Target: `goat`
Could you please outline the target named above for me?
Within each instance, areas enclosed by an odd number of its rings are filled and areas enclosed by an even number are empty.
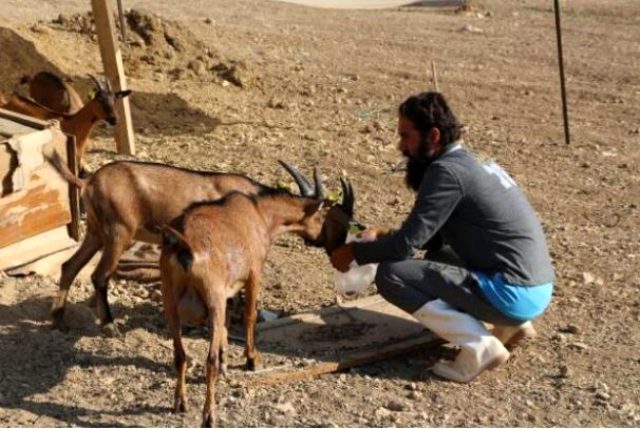
[[[95,86],[95,94],[90,102],[85,105],[75,114],[65,114],[54,111],[34,101],[16,94],[6,103],[0,107],[44,120],[59,120],[62,131],[68,134],[75,136],[77,148],[76,153],[76,162],[81,169],[82,175],[86,175],[86,169],[82,167],[84,155],[87,148],[88,137],[93,128],[101,119],[112,125],[117,125],[117,116],[114,107],[115,100],[130,95],[130,90],[114,92],[108,80],[103,84],[90,74]]]
[[[194,171],[162,164],[131,161],[116,161],[103,166],[86,180],[75,177],[55,151],[48,159],[64,178],[70,183],[81,189],[83,202],[87,213],[86,231],[84,239],[77,251],[62,265],[58,293],[52,305],[53,327],[65,330],[63,316],[69,289],[78,273],[101,248],[102,252],[100,260],[91,277],[95,289],[97,312],[106,334],[117,335],[107,297],[108,284],[122,254],[132,243],[134,239],[155,242],[160,242],[160,227],[178,216],[191,204],[198,201],[217,199],[233,191],[238,191],[249,194],[268,194],[274,190],[240,174]],[[308,188],[300,188],[303,194],[312,192]],[[296,171],[291,167],[286,171]]]
[[[32,76],[24,75],[20,81],[21,84],[29,84],[29,96],[38,103],[56,112],[67,114],[73,114],[79,111],[83,106],[82,100],[76,90],[68,83],[55,74],[47,71],[42,71]]]
[[[232,193],[218,201],[194,203],[179,217],[163,228],[163,242],[160,261],[164,313],[174,344],[174,363],[178,378],[174,398],[174,412],[185,412],[187,407],[186,396],[186,357],[181,338],[181,321],[202,325],[208,317],[210,337],[210,346],[206,367],[206,394],[203,412],[203,427],[213,426],[216,406],[215,399],[215,387],[218,376],[225,371],[227,358],[226,300],[244,288],[245,296],[244,320],[245,324],[245,353],[247,369],[254,370],[261,365],[261,358],[255,343],[257,304],[262,269],[271,244],[277,236],[285,232],[292,232],[302,237],[310,245],[323,246],[327,237],[347,236],[347,225],[339,220],[348,217],[346,184],[343,180],[343,205],[326,208],[320,191],[311,196],[295,196],[283,191],[254,196]],[[322,189],[316,173],[316,190]],[[327,223],[331,214],[337,218]],[[327,231],[337,225],[339,230]]]

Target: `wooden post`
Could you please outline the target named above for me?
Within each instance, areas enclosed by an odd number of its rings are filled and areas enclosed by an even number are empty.
[[[113,87],[114,91],[126,90],[126,84],[121,52],[118,46],[115,30],[115,26],[113,14],[109,0],[92,0],[92,6],[100,50],[105,74],[110,80]],[[134,137],[129,102],[127,97],[116,100],[115,106],[118,117],[118,123],[115,128],[115,136],[118,152],[124,154],[135,155],[135,150]]]

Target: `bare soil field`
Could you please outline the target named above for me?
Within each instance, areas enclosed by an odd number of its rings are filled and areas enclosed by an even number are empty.
[[[377,11],[331,11],[258,0],[124,1],[128,14],[127,42],[122,44],[138,150],[136,158],[201,169],[241,172],[266,183],[291,182],[275,161],[282,158],[298,165],[308,175],[316,164],[334,189],[341,174],[347,175],[355,186],[357,219],[372,225],[396,226],[411,208],[413,195],[404,187],[401,174],[389,173],[397,161],[396,108],[407,96],[430,88],[431,60],[436,62],[440,88],[468,129],[466,144],[482,156],[498,160],[526,192],[544,224],[557,273],[557,286],[550,310],[536,322],[539,335],[514,353],[507,365],[465,386],[443,381],[426,371],[436,360],[452,352],[445,346],[305,381],[266,387],[251,387],[243,384],[241,348],[231,350],[232,374],[220,382],[218,426],[640,426],[640,3],[635,0],[584,0],[566,3],[563,20],[572,145],[564,144],[553,13],[548,0],[477,0],[470,11],[416,7]],[[202,328],[187,332],[186,347],[191,360],[188,376],[191,409],[183,416],[171,413],[174,383],[172,346],[161,312],[159,285],[120,280],[112,282],[110,297],[122,337],[103,337],[88,302],[93,286],[84,278],[71,289],[67,319],[72,329],[66,333],[50,330],[49,308],[58,284],[54,277],[0,278],[0,426],[199,426],[204,393],[204,363],[208,345]],[[89,91],[88,73],[100,73],[101,64],[86,1],[3,0],[0,9],[0,91],[9,95],[22,75],[46,69],[74,78],[83,97]],[[260,307],[285,316],[334,304],[333,273],[325,253],[287,236],[273,246],[265,271]],[[107,126],[97,132],[86,159],[93,170],[119,156]]]

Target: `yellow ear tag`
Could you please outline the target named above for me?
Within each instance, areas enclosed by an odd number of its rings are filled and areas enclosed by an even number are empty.
[[[88,94],[87,96],[89,101],[94,100],[92,99],[96,96],[96,92],[95,90],[91,90]]]
[[[361,232],[365,229],[358,223],[354,221],[350,221],[348,227],[347,232],[352,235],[356,235]]]
[[[328,192],[326,198],[326,200],[330,202],[331,204],[332,205],[337,204],[340,200],[341,195],[341,191],[339,189],[335,189],[333,190]]]
[[[289,184],[282,181],[278,181],[276,185],[276,188],[280,190],[284,190],[290,192],[291,192],[291,187]]]

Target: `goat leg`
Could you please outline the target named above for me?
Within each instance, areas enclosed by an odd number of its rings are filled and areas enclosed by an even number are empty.
[[[207,360],[207,384],[205,402],[203,413],[203,427],[213,427],[215,422],[215,413],[216,409],[215,394],[215,388],[220,372],[221,363],[222,357],[220,351],[224,342],[225,332],[225,320],[226,300],[223,294],[219,299],[215,299],[214,305],[209,305],[210,348]]]
[[[131,242],[132,234],[122,226],[117,226],[113,228],[113,234],[110,240],[105,244],[101,258],[96,269],[92,275],[92,279],[96,294],[96,310],[105,334],[112,336],[117,336],[121,333],[113,323],[113,319],[108,301],[108,284],[111,277],[117,268],[118,261],[123,253]]]
[[[257,318],[257,302],[259,290],[259,273],[254,271],[250,274],[245,286],[245,298],[246,298],[244,310],[245,338],[245,351],[247,370],[254,371],[260,368],[262,363],[260,353],[256,350],[255,337]]]
[[[186,379],[187,365],[186,354],[182,343],[181,334],[180,318],[178,311],[178,304],[170,278],[163,277],[161,287],[164,315],[173,341],[174,353],[174,366],[177,374],[177,378],[174,399],[174,413],[183,413],[187,411],[186,388]]]
[[[71,258],[62,264],[59,285],[59,290],[52,306],[52,311],[53,327],[56,329],[65,330],[66,326],[64,322],[64,312],[70,286],[79,272],[91,259],[95,255],[102,245],[96,234],[89,229],[81,245]]]

